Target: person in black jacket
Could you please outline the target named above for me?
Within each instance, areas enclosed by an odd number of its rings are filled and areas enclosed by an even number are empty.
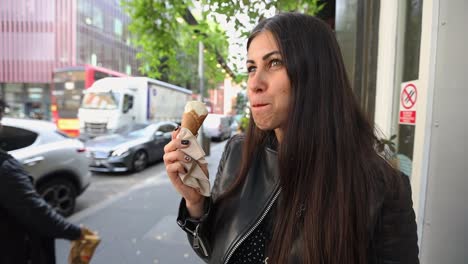
[[[178,174],[184,172],[183,162],[190,161],[179,149],[187,147],[177,137],[178,131],[174,131],[172,141],[165,146],[164,161],[168,175],[175,188],[182,196],[177,223],[186,232],[193,249],[207,263],[311,263],[315,264],[370,263],[418,263],[417,231],[408,177],[399,172],[376,148],[379,142],[373,127],[361,110],[352,91],[336,38],[330,27],[318,18],[296,13],[280,13],[259,23],[253,30],[247,42],[247,67],[248,75],[247,90],[251,108],[250,123],[245,135],[235,136],[227,144],[219,165],[217,176],[209,198],[203,197],[194,189],[183,184]]]
[[[43,200],[34,189],[33,180],[31,176],[24,170],[21,164],[5,151],[0,148],[0,263],[29,264],[51,264],[55,263],[55,250],[54,239],[59,238],[71,240],[77,240],[82,238],[86,234],[92,234],[92,231],[84,227],[80,227],[70,223],[60,215]],[[5,103],[0,97],[0,127],[5,108]]]

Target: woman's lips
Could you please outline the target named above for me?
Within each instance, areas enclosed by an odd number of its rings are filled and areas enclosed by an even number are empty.
[[[267,106],[269,104],[265,103],[261,103],[257,104],[253,104],[255,105],[251,106],[255,108]]]
[[[266,103],[259,103],[261,104],[256,104],[252,105],[252,110],[255,111],[259,111],[265,109],[270,105]]]

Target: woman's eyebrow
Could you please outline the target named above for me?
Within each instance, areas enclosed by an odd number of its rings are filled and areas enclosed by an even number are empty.
[[[280,54],[280,52],[278,51],[273,51],[271,52],[270,52],[266,54],[262,57],[262,60],[266,60],[271,56],[275,54]],[[256,63],[252,60],[249,60],[249,58],[246,62],[246,63],[250,63],[254,64]]]
[[[280,54],[280,52],[278,51],[273,51],[269,53],[268,53],[262,57],[262,60],[266,60],[267,59],[271,56],[275,54]]]

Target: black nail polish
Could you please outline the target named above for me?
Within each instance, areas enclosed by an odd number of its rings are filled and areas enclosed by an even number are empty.
[[[188,145],[189,144],[189,140],[181,140],[181,144],[184,145]]]
[[[176,126],[174,129],[174,131],[177,131],[180,127],[181,126]]]

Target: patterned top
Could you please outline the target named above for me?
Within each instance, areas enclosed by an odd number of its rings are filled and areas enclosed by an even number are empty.
[[[270,242],[272,238],[272,231],[273,227],[271,222],[273,215],[272,209],[257,227],[242,243],[236,250],[229,261],[229,264],[244,264],[242,263],[260,264],[267,263],[266,258],[267,260],[266,252],[267,246]]]
[[[260,224],[237,249],[234,253],[229,262],[229,264],[233,264],[252,263],[252,264],[259,263],[265,263],[265,259],[266,249],[267,240],[271,240],[271,237],[268,237],[265,225],[265,221],[262,221]]]

